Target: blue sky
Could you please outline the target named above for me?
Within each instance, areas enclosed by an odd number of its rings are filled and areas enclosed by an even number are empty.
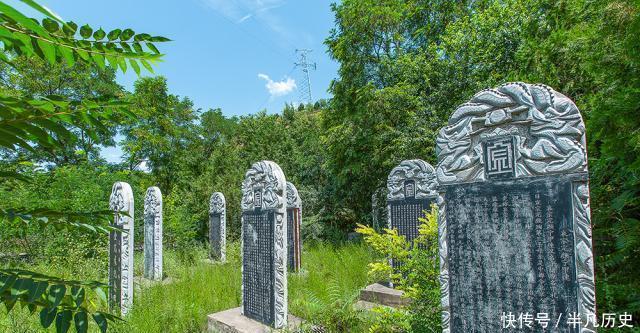
[[[193,100],[197,109],[221,108],[225,115],[247,115],[266,108],[269,113],[279,113],[286,102],[299,102],[298,86],[301,79],[300,70],[293,67],[297,59],[295,49],[313,49],[310,59],[317,64],[317,70],[311,72],[312,94],[314,99],[330,97],[327,91],[330,82],[336,75],[338,65],[330,59],[323,43],[333,25],[334,19],[330,9],[331,0],[173,0],[113,0],[107,1],[39,0],[65,20],[72,20],[80,25],[87,23],[96,28],[101,27],[106,31],[117,28],[130,28],[137,32],[143,32],[172,38],[172,42],[157,45],[165,55],[164,60],[155,67],[155,74],[167,77],[170,92]],[[118,76],[118,82],[131,91],[136,74],[129,71]],[[119,161],[120,151],[116,148],[108,148],[102,154],[111,162]],[[144,71],[143,76],[154,75]],[[12,0],[10,4],[17,4],[18,0]]]

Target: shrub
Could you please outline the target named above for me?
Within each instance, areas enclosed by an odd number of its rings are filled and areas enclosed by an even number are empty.
[[[419,235],[413,242],[409,242],[394,229],[384,229],[381,233],[377,232],[371,227],[359,224],[356,231],[364,236],[364,240],[380,255],[380,259],[369,264],[369,274],[372,279],[379,281],[392,281],[395,288],[405,292],[404,296],[413,299],[406,312],[411,332],[437,332],[441,331],[440,287],[438,278],[439,274],[437,217],[437,207],[433,205],[430,213],[425,212],[425,218],[420,218]],[[401,310],[394,312],[382,312],[372,330],[385,328],[376,332],[393,332],[407,331]],[[394,270],[391,265],[389,259],[404,263]]]

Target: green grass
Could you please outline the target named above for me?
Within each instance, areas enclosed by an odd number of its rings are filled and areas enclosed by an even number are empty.
[[[206,328],[206,318],[208,314],[239,306],[241,297],[241,284],[239,247],[237,243],[230,243],[228,250],[228,264],[209,264],[204,261],[207,252],[203,249],[194,249],[194,261],[181,261],[176,253],[166,250],[164,258],[164,272],[172,282],[164,285],[157,285],[135,290],[134,305],[125,322],[112,327],[111,332],[203,332]],[[367,284],[367,265],[371,259],[371,254],[364,245],[348,245],[337,247],[321,244],[305,247],[302,260],[303,273],[289,275],[289,313],[326,326],[351,326],[351,331],[360,331],[359,327],[362,323],[350,306],[360,288]],[[37,313],[31,316],[26,310],[14,310],[8,317],[5,310],[0,310],[0,332],[48,332],[39,327]],[[88,262],[79,274],[84,278],[106,280],[106,268],[102,263]],[[61,269],[39,266],[39,271],[64,275],[73,275]],[[142,276],[142,256],[135,255],[135,276]]]

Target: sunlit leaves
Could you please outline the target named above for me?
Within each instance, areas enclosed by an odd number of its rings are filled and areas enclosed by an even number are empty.
[[[114,29],[107,34],[102,28],[95,30],[88,24],[82,25],[78,30],[78,25],[74,22],[64,22],[44,8],[31,1],[23,1],[46,16],[41,22],[31,19],[5,3],[0,2],[0,42],[4,51],[12,52],[18,55],[35,55],[53,64],[63,58],[66,63],[70,65],[78,61],[91,62],[103,68],[107,61],[114,67],[124,71],[131,65],[136,73],[140,73],[140,63],[144,60],[147,64],[151,64],[161,59],[162,55],[152,42],[165,42],[170,40],[160,36],[152,36],[146,33],[137,33],[131,29]],[[143,62],[143,67],[150,69]]]
[[[77,332],[87,332],[89,325],[88,319],[90,314],[101,331],[105,332],[109,323],[121,319],[110,314],[95,310],[95,301],[88,302],[86,291],[93,290],[99,304],[106,304],[106,299],[99,295],[104,295],[105,284],[94,281],[85,281],[67,280],[19,269],[0,269],[0,289],[1,301],[9,311],[18,303],[27,305],[33,313],[40,307],[39,317],[40,323],[45,329],[55,323],[56,332],[60,333],[67,332],[74,323]]]

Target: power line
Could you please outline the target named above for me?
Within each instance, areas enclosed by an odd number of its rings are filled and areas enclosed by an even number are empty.
[[[309,104],[313,102],[311,90],[311,82],[309,72],[310,69],[316,70],[316,63],[309,63],[307,57],[308,53],[313,51],[310,49],[296,49],[296,53],[299,54],[299,61],[294,63],[296,68],[297,67],[301,68],[302,74],[302,79],[298,88],[300,95],[300,102],[303,103],[305,102]]]

